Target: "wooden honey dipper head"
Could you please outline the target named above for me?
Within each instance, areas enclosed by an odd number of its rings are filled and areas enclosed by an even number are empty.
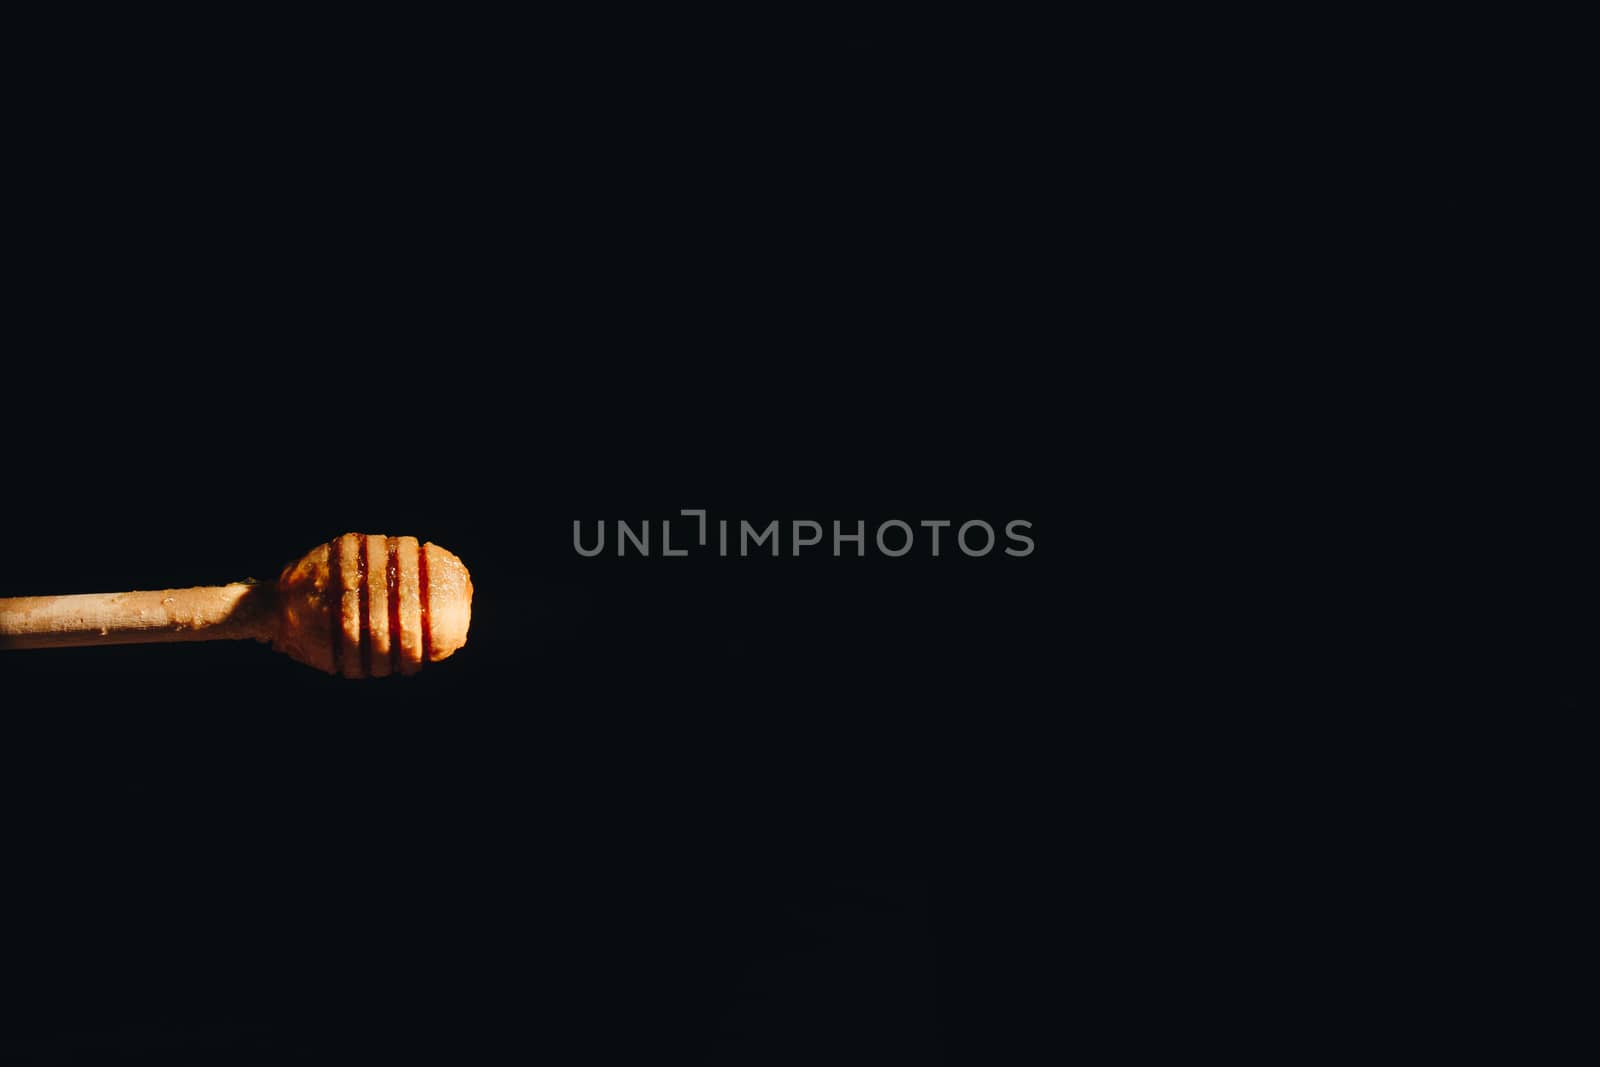
[[[314,549],[284,568],[277,582],[278,616],[272,646],[301,662],[327,672],[353,678],[415,673],[425,662],[445,659],[465,644],[470,623],[472,588],[469,572],[456,555],[434,544],[419,544],[416,538],[348,533]]]
[[[324,672],[355,678],[417,673],[425,662],[445,659],[467,642],[473,589],[468,570],[452,552],[414,538],[348,533],[315,548],[284,568],[274,586],[251,582],[187,589],[0,599],[0,650],[130,643],[254,638]]]

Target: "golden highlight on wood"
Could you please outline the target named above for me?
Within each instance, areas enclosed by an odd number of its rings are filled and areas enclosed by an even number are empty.
[[[284,568],[275,585],[249,583],[167,590],[0,599],[0,650],[194,640],[255,639],[324,672],[354,678],[416,673],[425,662],[445,659],[467,642],[473,589],[468,570],[452,552],[414,538],[348,533],[315,548]]]

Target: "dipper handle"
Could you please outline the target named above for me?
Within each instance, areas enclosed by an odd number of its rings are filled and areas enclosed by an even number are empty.
[[[275,596],[271,587],[248,583],[234,583],[223,586],[109,593],[0,599],[0,649],[26,649],[178,641],[238,639],[269,640],[275,631]]]

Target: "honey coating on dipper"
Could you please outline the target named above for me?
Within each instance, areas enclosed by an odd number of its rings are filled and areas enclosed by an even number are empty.
[[[330,589],[329,544],[316,547],[283,570],[278,581],[279,623],[272,647],[300,662],[329,673],[334,672],[329,603],[335,599]]]
[[[420,545],[415,538],[349,533],[315,549],[285,568],[279,579],[279,627],[273,646],[301,662],[329,673],[354,678],[416,673],[425,662],[443,660],[465,644],[470,623],[472,586],[469,573],[458,557],[435,544]]]

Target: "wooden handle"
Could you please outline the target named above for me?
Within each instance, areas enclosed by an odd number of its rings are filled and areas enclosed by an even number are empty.
[[[241,639],[271,640],[275,632],[276,596],[273,587],[248,583],[235,583],[223,586],[129,592],[0,599],[0,649],[26,649],[178,641]]]

